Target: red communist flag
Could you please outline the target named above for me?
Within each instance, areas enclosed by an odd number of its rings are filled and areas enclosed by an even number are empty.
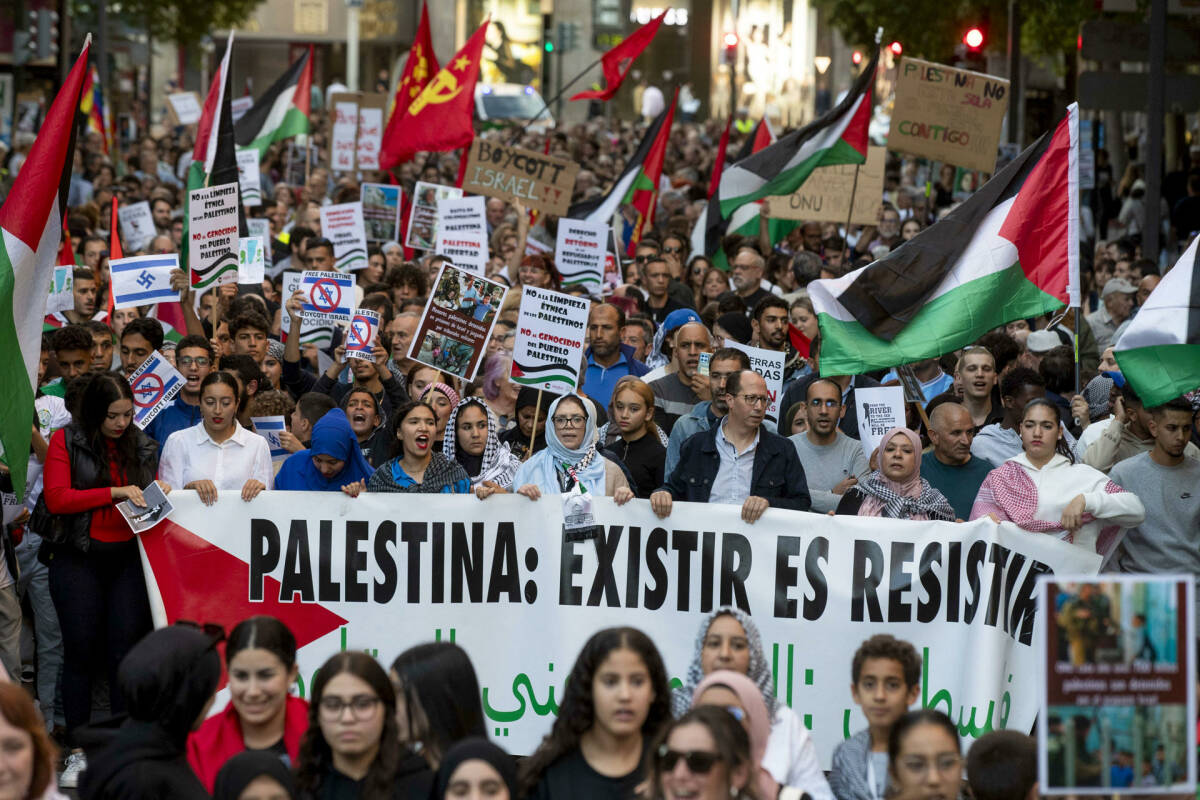
[[[384,135],[384,142],[401,136],[400,124],[410,105],[422,92],[440,68],[433,49],[427,6],[423,3],[421,16],[415,38],[398,85],[393,106]]]
[[[659,15],[642,26],[619,44],[607,51],[601,58],[606,87],[601,90],[590,90],[574,94],[569,100],[593,99],[607,100],[614,96],[636,59],[649,45],[658,31],[669,8],[661,10]]]
[[[411,100],[402,115],[398,106],[390,120],[381,146],[380,167],[387,169],[412,158],[419,151],[447,151],[470,145],[474,135],[473,118],[475,85],[478,78],[482,51],[488,25],[486,20],[449,63],[438,71],[419,94]]]

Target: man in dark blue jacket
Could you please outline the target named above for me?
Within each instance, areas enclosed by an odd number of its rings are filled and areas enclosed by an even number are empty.
[[[761,427],[770,399],[764,379],[753,371],[745,370],[728,376],[724,387],[729,410],[721,424],[692,436],[683,444],[678,464],[663,486],[650,497],[652,509],[660,517],[670,516],[673,500],[720,503],[741,503],[743,521],[754,523],[770,506],[798,510],[810,510],[810,497],[803,468],[795,449],[787,439]]]

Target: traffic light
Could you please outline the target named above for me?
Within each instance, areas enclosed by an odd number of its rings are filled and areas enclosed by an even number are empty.
[[[858,50],[854,50],[851,55],[851,59],[852,63],[856,66],[861,64],[864,58],[862,51]]]
[[[548,54],[553,53],[555,49],[555,44],[552,38],[547,37],[544,42],[544,51]]]
[[[579,24],[575,22],[559,22],[556,27],[556,35],[559,52],[564,53],[573,51],[578,48],[579,38]],[[548,48],[546,52],[550,52],[552,48]]]
[[[59,14],[51,9],[41,9],[28,11],[28,28],[14,31],[13,46],[13,60],[17,66],[32,60],[43,61],[57,59],[59,44]]]
[[[894,41],[888,46],[893,55],[898,57],[903,54],[903,49],[902,44],[898,41]]]
[[[721,63],[731,65],[736,63],[739,41],[739,37],[736,32],[731,31],[724,33],[723,40],[723,45],[721,57]]]
[[[985,40],[985,34],[982,28],[978,26],[973,26],[964,33],[962,41],[972,53],[977,53],[982,50]]]

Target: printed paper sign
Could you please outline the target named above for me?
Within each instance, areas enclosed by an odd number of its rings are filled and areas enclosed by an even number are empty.
[[[352,316],[345,346],[345,357],[371,361],[375,360],[374,350],[380,319],[378,312],[367,309],[357,309]]]
[[[239,255],[238,284],[261,285],[265,277],[265,265],[264,254],[265,248],[262,241],[258,236],[239,238]]]
[[[250,96],[242,96],[231,99],[231,111],[232,119],[235,124],[254,106],[254,98]]]
[[[417,182],[414,192],[414,199],[409,220],[405,246],[409,248],[428,251],[434,249],[436,241],[437,209],[439,201],[450,199],[457,199],[463,197],[463,190],[459,188],[423,182]]]
[[[561,394],[575,392],[578,388],[591,301],[563,293],[524,286],[514,341],[510,380],[515,383]]]
[[[790,195],[770,197],[766,199],[767,215],[772,218],[812,221],[829,221],[845,223],[850,212],[849,204],[852,192],[854,199],[853,215],[849,218],[852,224],[875,226],[883,194],[884,169],[886,158],[886,147],[869,147],[866,163],[859,165],[841,165],[816,168],[798,190]]]
[[[332,342],[334,323],[326,318],[305,318],[301,315],[300,344],[317,344],[324,347]],[[286,343],[291,327],[291,317],[286,306],[286,301],[297,291],[301,289],[303,273],[300,271],[286,270],[282,272],[281,285],[281,295],[283,302],[280,307],[281,323],[281,340]]]
[[[125,243],[125,247],[131,251],[145,250],[156,234],[156,230],[150,205],[147,201],[143,201],[118,206],[118,218],[121,235]]]
[[[168,106],[179,125],[185,126],[195,124],[199,121],[202,115],[202,110],[198,96],[195,92],[188,91],[184,92],[178,92],[167,95]]]
[[[462,188],[469,193],[500,197],[506,200],[520,200],[529,208],[560,216],[567,214],[580,165],[575,162],[516,147],[507,146],[494,141],[475,138],[470,148]]]
[[[950,67],[941,64],[904,57],[897,68],[894,105],[887,145],[888,149],[989,173],[994,171],[1002,124],[1008,105],[1009,81],[989,75]]]
[[[55,266],[47,298],[45,313],[48,315],[73,310],[74,306],[73,279],[74,265]]]
[[[727,338],[724,345],[745,352],[749,358],[752,369],[764,378],[770,400],[766,413],[764,423],[770,430],[777,430],[780,415],[779,404],[782,397],[783,378],[786,353],[745,345]]]
[[[276,416],[252,417],[251,420],[254,431],[266,440],[270,449],[271,458],[273,462],[279,462],[286,459],[291,453],[282,445],[280,434],[287,430],[283,415]]]
[[[367,241],[383,242],[400,240],[400,212],[402,201],[402,191],[401,186],[372,183],[363,183],[361,190],[361,198],[364,224]]]
[[[129,378],[134,404],[134,423],[143,430],[174,398],[182,388],[184,381],[182,375],[156,350],[150,356]]]
[[[1196,697],[1194,575],[1135,575],[1073,576],[1057,573],[1039,579],[1039,607],[1047,612],[1038,630],[1042,693],[1038,717],[1039,793],[1043,795],[1194,795],[1196,779]]]
[[[506,289],[503,285],[463,271],[445,262],[435,281],[409,352],[410,358],[468,381],[474,380]]]
[[[169,517],[175,508],[156,481],[152,481],[149,485],[142,489],[143,499],[147,502],[145,506],[135,504],[130,499],[117,504],[117,509],[135,534],[141,534]]]
[[[485,197],[477,196],[440,200],[437,207],[437,235],[435,253],[449,257],[453,264],[481,275],[485,272],[488,259],[488,246],[485,215]]]
[[[322,206],[320,210],[321,227],[323,235],[333,243],[335,267],[338,271],[347,272],[363,269],[368,265],[367,254],[367,243],[363,217],[363,209],[361,201],[343,204]]]
[[[192,286],[197,289],[237,282],[239,228],[238,211],[239,186],[236,182],[190,191],[188,204],[189,226],[188,268]]]
[[[601,284],[606,266],[607,248],[610,226],[604,223],[593,223],[563,217],[558,222],[555,255],[555,263],[561,273],[563,287],[583,286],[591,293],[597,293]]]
[[[349,322],[354,308],[355,290],[355,277],[337,272],[313,271],[302,272],[300,289],[306,296],[301,312],[301,319],[326,322]]]
[[[264,264],[272,278],[276,276],[277,272],[269,271],[273,263],[271,244],[273,240],[270,229],[270,224],[269,220],[262,218],[247,218],[246,222],[249,236],[261,238],[265,245],[263,251]]]
[[[178,254],[164,254],[112,260],[110,264],[114,302],[114,309],[120,309],[153,304],[161,302],[178,302],[180,293],[170,286],[170,273],[179,267]]]
[[[258,151],[238,149],[236,153],[242,204],[247,207],[262,206],[261,176]]]
[[[868,388],[860,387],[855,389],[854,397],[857,407],[859,437],[865,456],[869,459],[886,433],[895,427],[904,427],[906,423],[904,389],[900,385]]]
[[[379,154],[381,146],[383,127],[383,108],[360,105],[358,113],[358,135],[356,152],[357,168],[361,170],[379,170]]]
[[[355,150],[358,122],[358,105],[352,101],[337,100],[331,103],[333,110],[333,118],[331,144],[331,167],[336,172],[353,171],[355,166]]]

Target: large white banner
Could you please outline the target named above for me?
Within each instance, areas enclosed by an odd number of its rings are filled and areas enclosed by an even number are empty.
[[[606,531],[600,539],[564,544],[559,497],[494,496],[483,502],[469,496],[265,492],[249,503],[226,491],[212,507],[201,504],[193,491],[175,491],[173,518],[140,536],[156,623],[182,619],[231,625],[253,613],[275,614],[293,628],[299,644],[300,692],[305,694],[320,663],[340,649],[365,649],[387,666],[405,648],[433,639],[453,640],[469,652],[479,676],[489,731],[512,753],[530,753],[548,731],[572,663],[587,637],[605,626],[630,625],[645,630],[659,646],[671,677],[685,678],[699,623],[711,609],[733,603],[749,611],[760,628],[779,697],[811,727],[825,769],[838,742],[867,725],[849,692],[851,655],[866,637],[884,631],[911,642],[924,657],[920,702],[948,712],[968,739],[1002,727],[1031,731],[1039,702],[1035,625],[1041,625],[1035,581],[1044,573],[1095,573],[1099,557],[1047,535],[1026,533],[1009,524],[914,522],[822,515],[771,509],[753,526],[740,521],[738,506],[676,503],[671,517],[660,521],[640,499],[618,509],[608,498],[596,499],[597,521]]]

